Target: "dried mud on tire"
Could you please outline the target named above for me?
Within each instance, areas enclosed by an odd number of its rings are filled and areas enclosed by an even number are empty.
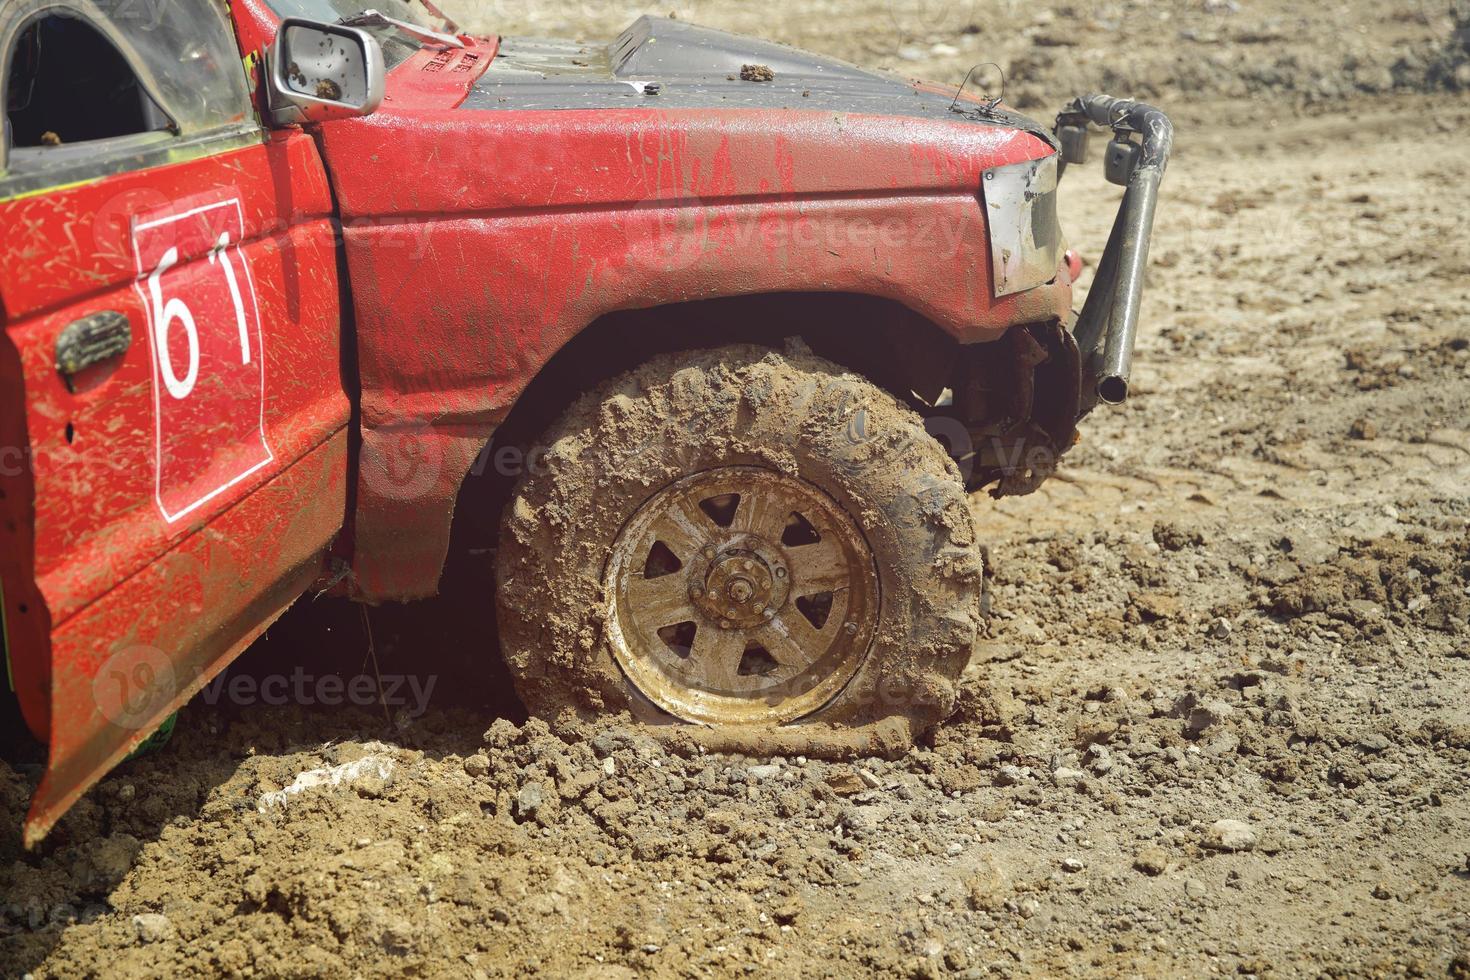
[[[673,481],[717,466],[757,466],[805,480],[830,494],[861,528],[876,558],[882,599],[876,632],[864,663],[840,694],[810,717],[856,724],[888,716],[903,716],[924,727],[948,715],[978,627],[982,563],[967,503],[953,464],[916,416],[867,381],[794,345],[784,353],[749,346],[661,357],[581,398],[546,436],[545,467],[527,476],[506,509],[497,569],[502,649],[529,710],[553,718],[564,705],[585,716],[627,710],[652,721],[661,716],[630,687],[610,652],[602,575],[611,543],[637,506]]]

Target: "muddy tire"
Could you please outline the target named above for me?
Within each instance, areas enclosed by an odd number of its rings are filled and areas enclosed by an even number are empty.
[[[497,601],[503,653],[528,711],[552,719],[569,709],[581,716],[626,710],[647,721],[762,726],[817,720],[855,725],[897,716],[925,728],[949,714],[978,629],[982,557],[957,469],[917,416],[876,386],[793,343],[785,354],[747,345],[658,358],[584,396],[552,427],[506,508],[497,559]]]

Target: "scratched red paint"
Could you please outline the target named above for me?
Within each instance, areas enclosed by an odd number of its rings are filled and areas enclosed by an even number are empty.
[[[707,298],[792,290],[861,293],[902,302],[963,342],[991,341],[1013,326],[1067,315],[1071,279],[995,299],[980,188],[983,170],[1052,152],[1041,139],[1021,131],[952,120],[768,109],[458,110],[498,51],[495,40],[473,40],[460,52],[421,51],[390,73],[383,107],[368,117],[326,123],[315,136],[282,130],[252,148],[0,203],[0,294],[6,322],[0,349],[0,438],[30,449],[32,464],[0,479],[6,539],[0,553],[18,694],[29,726],[50,745],[49,767],[28,820],[27,841],[37,841],[74,800],[244,647],[318,575],[341,528],[351,525],[352,589],[369,601],[430,595],[438,586],[458,489],[477,454],[538,370],[583,328],[608,312]],[[391,460],[406,449],[434,464],[412,489],[348,469],[347,427],[353,382],[339,373],[342,314],[332,224],[334,194],[357,336],[363,460]],[[132,322],[134,343],[120,363],[69,388],[54,368],[55,341],[67,323],[99,310],[118,310]],[[260,0],[232,0],[242,54],[254,54],[274,36],[276,20]],[[98,687],[139,678],[162,651],[169,688],[118,724],[130,692]],[[172,297],[188,305],[196,332],[187,332]],[[356,486],[356,513],[346,514],[349,481]]]
[[[368,599],[428,595],[435,592],[448,544],[454,498],[477,453],[540,366],[585,326],[610,311],[755,292],[807,290],[862,292],[903,302],[966,342],[994,339],[1012,325],[1065,316],[1071,301],[1066,280],[996,300],[992,293],[985,226],[977,193],[983,169],[1034,157],[1050,149],[1026,132],[920,119],[766,111],[622,110],[491,113],[401,106],[324,127],[323,145],[341,210],[358,329],[365,445],[398,437],[404,425],[423,426],[441,468],[436,484],[415,509],[359,479],[354,558],[355,587]],[[422,179],[382,184],[381,171],[388,148],[408,158],[434,160]],[[492,301],[461,302],[467,280]],[[875,228],[904,247],[871,247]],[[893,173],[902,174],[902,194],[888,187]]]
[[[34,839],[83,790],[152,730],[120,728],[101,715],[90,690],[98,668],[117,650],[136,645],[157,648],[206,674],[218,670],[261,624],[240,616],[281,580],[312,572],[341,524],[346,495],[345,430],[350,408],[339,374],[340,316],[327,183],[311,137],[296,132],[217,157],[129,174],[0,204],[0,286],[5,305],[7,349],[0,352],[7,413],[19,413],[15,445],[29,446],[28,465],[1,470],[7,519],[34,531],[3,551],[15,684],[26,722],[51,747],[48,774],[34,801],[29,833]],[[192,396],[204,400],[199,409],[160,415],[153,397],[159,361],[147,337],[150,301],[145,270],[172,247],[176,265],[159,280],[168,295],[191,304],[203,347]],[[98,309],[122,312],[132,324],[133,343],[121,362],[70,390],[54,367],[56,340],[67,324]],[[232,261],[255,348],[248,366],[223,346],[240,333],[221,260]],[[134,253],[136,225],[230,201],[223,225],[189,219],[143,229]],[[300,462],[330,446],[343,471],[314,472]],[[294,501],[284,517],[259,509],[267,493]],[[190,554],[202,555],[194,575],[167,576]],[[175,363],[183,381],[182,328],[172,325]],[[182,688],[158,708],[160,719],[186,698]],[[256,522],[221,533],[253,508]],[[171,522],[164,509],[198,504]],[[233,236],[228,251],[216,247],[226,230]],[[195,663],[206,650],[215,660]]]

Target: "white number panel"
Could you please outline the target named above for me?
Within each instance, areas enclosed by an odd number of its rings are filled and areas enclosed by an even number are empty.
[[[133,219],[132,241],[138,276],[135,287],[145,307],[152,360],[156,459],[155,499],[164,519],[172,524],[274,461],[264,433],[265,378],[263,340],[253,280],[240,244],[244,236],[243,214],[236,198],[175,213],[155,213]]]

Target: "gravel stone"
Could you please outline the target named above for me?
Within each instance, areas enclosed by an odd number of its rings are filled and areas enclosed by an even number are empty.
[[[131,922],[136,938],[141,942],[147,944],[159,942],[174,938],[176,934],[173,924],[167,916],[159,913],[143,913],[132,916]]]
[[[1133,863],[1135,869],[1150,876],[1157,876],[1161,874],[1167,869],[1169,859],[1168,854],[1163,848],[1155,846],[1145,846],[1136,853]]]
[[[1254,849],[1259,839],[1257,832],[1247,823],[1232,819],[1223,819],[1215,822],[1209,827],[1202,841],[1204,847],[1214,850],[1232,852],[1242,852]]]

